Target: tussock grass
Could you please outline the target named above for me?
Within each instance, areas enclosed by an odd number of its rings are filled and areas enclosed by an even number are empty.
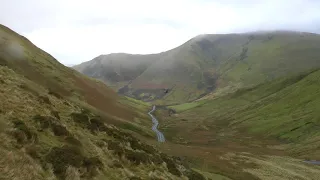
[[[4,133],[0,133],[1,140],[0,141],[0,179],[22,179],[31,180],[36,179],[34,180],[48,179],[52,179],[52,180],[56,179],[53,174],[50,170],[45,171],[38,162],[33,159],[24,152],[23,149],[19,150],[14,147],[12,143],[12,139],[7,135]]]
[[[314,180],[319,178],[320,172],[320,168],[317,166],[311,166],[299,160],[288,157],[270,156],[261,157],[257,157],[245,155],[237,155],[245,161],[249,161],[259,165],[255,168],[251,169],[248,168],[243,171],[249,172],[262,179],[288,179],[286,180],[293,179],[303,179]]]
[[[112,116],[102,116],[93,108],[86,108],[91,106],[81,106],[86,103],[77,104],[76,101],[69,100],[63,97],[58,97],[46,90],[35,93],[27,88],[20,86],[21,82],[28,83],[28,80],[5,67],[0,67],[1,78],[11,73],[10,79],[6,78],[5,86],[1,86],[0,98],[4,100],[0,104],[3,111],[1,114],[1,121],[9,127],[3,129],[2,133],[11,133],[16,132],[16,136],[7,136],[7,147],[20,162],[14,161],[10,165],[8,159],[2,159],[3,167],[2,171],[3,179],[42,179],[46,178],[59,179],[91,179],[95,177],[106,178],[111,177],[120,178],[118,174],[118,169],[127,169],[136,173],[122,175],[121,179],[128,177],[139,177],[143,179],[147,178],[151,169],[158,169],[152,164],[162,162],[162,159],[153,158],[158,152],[153,148],[137,140],[129,133],[107,124],[110,120],[117,122]],[[99,147],[92,143],[98,141],[102,137],[107,137],[121,144],[122,150],[118,151],[119,156],[114,155],[113,150],[107,149],[103,144]],[[168,171],[163,176],[169,179],[175,178],[168,170],[164,169],[160,171]],[[118,163],[111,168],[104,165],[112,163],[115,158]],[[1,152],[8,153],[5,148],[1,146]],[[23,176],[27,171],[29,174]],[[112,146],[106,145],[109,149]],[[8,156],[5,153],[3,158]],[[23,106],[28,104],[33,106]],[[22,170],[22,174],[17,173]],[[127,130],[132,127],[126,127]],[[136,129],[138,133],[140,130]]]
[[[126,98],[120,98],[102,83],[91,79],[63,66],[51,56],[35,46],[29,41],[7,28],[0,25],[0,157],[0,179],[84,179],[129,179],[135,177],[148,180],[150,172],[154,171],[161,172],[164,179],[180,179],[172,174],[163,166],[154,165],[155,156],[159,158],[159,151],[141,142],[133,135],[132,131],[148,137],[153,137],[150,127],[151,122],[146,113],[149,108],[149,104]],[[19,48],[24,50],[19,58],[11,55],[3,41],[3,36]],[[104,138],[107,142],[111,140],[118,143],[119,149],[112,150],[111,145],[104,142]],[[115,150],[120,151],[119,156],[115,155]]]

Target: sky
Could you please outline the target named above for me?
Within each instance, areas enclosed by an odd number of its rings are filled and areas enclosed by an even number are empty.
[[[71,65],[90,60],[102,54],[117,53],[147,54],[163,52],[178,46],[199,34],[236,33],[264,30],[294,30],[320,33],[320,0],[156,0],[55,0],[0,0],[0,23],[10,28],[26,37],[39,47],[52,55],[65,65]]]

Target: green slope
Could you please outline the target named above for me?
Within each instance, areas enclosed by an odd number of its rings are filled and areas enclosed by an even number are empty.
[[[75,71],[64,66],[51,56],[34,45],[28,40],[4,26],[0,25],[0,165],[0,180],[21,179],[25,180],[60,179],[108,179],[112,180],[125,179],[145,179],[162,177],[168,179],[179,179],[189,177],[197,173],[189,168],[179,168],[184,166],[174,158],[160,152],[152,146],[146,144],[139,140],[134,134],[138,134],[154,139],[154,133],[150,130],[151,122],[147,114],[150,105],[139,101],[117,96],[115,92],[99,81],[86,77]]]
[[[315,70],[297,75],[279,79],[250,88],[242,89],[230,94],[212,100],[208,100],[186,104],[185,107],[192,107],[180,113],[178,117],[199,122],[205,122],[207,127],[211,127],[225,133],[232,131],[243,132],[244,129],[251,134],[268,138],[275,138],[281,140],[285,143],[291,144],[289,150],[293,156],[303,158],[320,159],[320,150],[319,152],[320,142],[319,140],[320,134],[320,70]],[[184,105],[171,106],[179,111]]]
[[[94,62],[86,62],[79,65],[73,66],[73,68],[89,76],[106,82],[110,86],[116,89],[123,86],[136,78],[148,68],[152,61],[156,60],[154,56],[151,55],[147,57],[140,55],[133,55],[121,53],[115,54],[109,54],[107,58],[103,55],[96,57]]]
[[[247,87],[290,74],[302,72],[311,68],[320,66],[320,36],[316,34],[295,32],[276,31],[272,32],[235,34],[200,35],[194,38],[174,49],[158,54],[144,55],[113,54],[100,56],[88,62],[75,66],[75,69],[89,76],[103,80],[107,84],[113,85],[118,92],[124,94],[147,101],[154,101],[154,103],[173,104],[191,101],[211,92],[217,95],[222,93],[231,92],[242,87]],[[164,88],[170,89],[168,94],[163,93]]]

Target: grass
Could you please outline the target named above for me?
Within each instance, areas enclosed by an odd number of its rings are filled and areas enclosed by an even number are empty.
[[[13,155],[18,157],[25,156],[29,158],[29,162],[20,158],[19,162],[26,165],[19,165],[16,161],[12,162],[19,168],[19,173],[13,173],[17,170],[7,163],[12,161],[4,160],[2,164],[8,171],[4,169],[2,179],[43,179],[44,176],[55,176],[59,178],[63,178],[68,176],[66,169],[71,165],[79,171],[79,166],[68,162],[66,157],[73,157],[62,152],[59,163],[60,167],[53,165],[53,175],[50,170],[43,170],[47,167],[46,163],[54,164],[59,156],[55,154],[51,156],[47,155],[49,158],[43,158],[46,156],[44,152],[55,152],[53,148],[59,148],[65,144],[69,144],[85,152],[80,156],[84,159],[82,164],[87,164],[86,157],[90,158],[89,153],[98,148],[92,145],[80,146],[86,141],[93,142],[98,138],[90,135],[90,131],[81,130],[82,126],[79,126],[70,121],[72,112],[77,112],[82,107],[72,101],[65,103],[66,99],[61,99],[49,94],[47,96],[51,103],[49,104],[38,99],[44,95],[38,95],[20,88],[19,81],[26,82],[30,82],[12,71],[7,71],[5,67],[0,67],[2,75],[9,75],[10,78],[6,78],[6,84],[2,86],[0,96],[2,100],[0,104],[3,111],[1,120],[6,124],[11,122],[10,118],[20,118],[23,120],[12,120],[13,125],[9,125],[10,128],[15,127],[16,131],[21,132],[25,140],[26,146],[19,141],[15,141],[12,136],[5,137],[11,146],[9,149]],[[89,163],[86,171],[81,173],[88,174],[88,180],[95,171]],[[77,131],[87,138],[81,140],[73,138]],[[25,149],[33,144],[41,149],[30,149],[24,153],[20,148]],[[33,140],[33,134],[36,134],[38,138],[37,142]],[[26,109],[24,105],[32,105],[31,108]],[[91,127],[95,121],[91,117]],[[0,134],[6,133],[6,127]],[[29,154],[35,159],[30,159],[27,154]],[[100,155],[103,159],[107,159],[104,155]],[[57,108],[57,110],[52,111],[52,108]],[[121,139],[116,139],[119,141],[126,141]],[[128,166],[121,162],[124,167]],[[98,126],[102,126],[101,122]],[[11,72],[11,74],[4,74]],[[96,151],[94,154],[98,155]],[[19,152],[21,155],[16,154]],[[144,173],[142,170],[140,173]],[[108,161],[103,162],[107,163]]]
[[[0,161],[1,179],[146,179],[150,178],[173,179],[202,178],[201,173],[207,177],[237,179],[249,179],[268,178],[272,173],[277,178],[310,178],[317,177],[319,172],[317,167],[304,164],[296,159],[319,159],[319,123],[320,111],[319,87],[320,71],[316,70],[271,81],[269,72],[282,77],[280,71],[274,71],[274,67],[272,63],[258,67],[253,57],[262,55],[248,56],[260,51],[256,50],[266,45],[273,51],[267,52],[284,58],[278,48],[284,46],[278,42],[275,46],[258,41],[249,45],[248,51],[244,54],[242,40],[229,42],[227,37],[220,39],[221,47],[209,50],[215,54],[202,54],[189,53],[190,48],[174,50],[170,57],[186,60],[172,64],[178,71],[173,72],[175,76],[160,69],[144,71],[142,78],[151,76],[153,71],[160,75],[165,73],[164,78],[172,81],[173,77],[183,80],[176,84],[187,84],[175,88],[165,97],[170,103],[193,99],[203,92],[195,87],[197,80],[208,81],[202,71],[205,64],[198,57],[207,58],[211,55],[222,56],[218,59],[230,58],[225,62],[209,62],[221,65],[221,69],[210,68],[211,73],[220,72],[222,79],[218,81],[222,87],[229,88],[228,83],[235,86],[235,92],[211,99],[197,101],[170,107],[177,110],[176,114],[168,113],[169,109],[159,109],[155,114],[159,117],[160,127],[169,141],[161,144],[155,142],[154,135],[150,129],[151,121],[146,113],[150,110],[151,104],[125,97],[119,97],[101,82],[91,79],[63,66],[52,57],[33,45],[27,40],[6,28],[0,25],[0,126]],[[317,40],[311,40],[315,36],[308,35],[306,44],[296,47],[291,45],[289,53],[299,52],[307,44],[316,45]],[[309,68],[301,65],[297,53],[292,62],[297,63],[292,67],[284,67],[288,69],[293,68],[293,72]],[[18,52],[23,49],[24,55],[7,51],[7,41],[12,43]],[[233,49],[224,54],[220,50],[231,45]],[[318,55],[308,50],[308,58],[312,59]],[[202,42],[194,48],[206,49]],[[201,171],[195,171],[186,165],[190,164]],[[239,87],[249,84],[253,86],[238,90]],[[308,60],[309,64],[316,66],[317,61]],[[267,83],[257,85],[254,83],[267,80]],[[253,73],[243,72],[251,67]],[[252,67],[245,63],[244,59],[250,61]],[[145,141],[158,147],[148,146]],[[168,153],[179,158],[169,156],[163,153]],[[182,56],[179,52],[189,52]],[[162,82],[157,78],[152,78],[157,82]],[[140,142],[135,136],[145,140]],[[188,162],[182,160],[185,156]],[[183,67],[181,73],[179,66]]]
[[[195,169],[193,170],[195,171],[202,174],[208,178],[209,180],[209,178],[213,180],[231,180],[230,178],[217,174],[206,172],[202,172],[201,170]]]
[[[104,80],[105,84],[128,86],[128,91],[123,93],[138,99],[143,95],[147,94],[152,97],[157,97],[158,91],[151,92],[145,85],[155,86],[162,83],[163,88],[157,88],[161,92],[165,87],[171,89],[165,96],[152,99],[153,103],[166,105],[179,104],[190,102],[206,94],[214,92],[214,96],[218,96],[232,92],[238,89],[249,87],[281,77],[305,71],[315,67],[320,67],[319,59],[320,55],[319,46],[320,36],[316,34],[306,33],[274,31],[273,32],[237,34],[205,35],[201,37],[196,37],[176,48],[163,53],[148,55],[130,55],[119,54],[103,55],[75,67],[79,71],[89,76]],[[130,73],[130,80],[127,78]]]
[[[151,104],[147,102],[145,102],[135,99],[125,96],[121,98],[120,102],[127,106],[131,107],[129,108],[134,108],[138,110],[138,111],[142,113],[139,115],[143,115],[142,116],[146,114],[145,112],[149,110],[151,108]]]
[[[166,110],[158,110],[157,114],[159,118],[160,128],[165,135],[167,140],[173,143],[161,148],[165,152],[187,157],[195,168],[215,174],[220,174],[231,179],[240,179],[275,178],[292,179],[296,178],[311,179],[319,172],[313,168],[308,176],[303,173],[305,166],[302,159],[320,159],[319,140],[320,135],[318,130],[320,110],[319,88],[320,71],[317,69],[276,79],[268,82],[237,90],[231,93],[212,99],[208,98],[190,103],[172,106],[169,108],[176,108],[177,113],[168,117]],[[260,167],[261,161],[250,160],[240,156],[236,159],[221,158],[230,153],[238,154],[244,152],[251,153],[250,158],[262,159],[266,167]],[[273,159],[265,158],[266,155],[278,159],[284,158],[275,169],[268,167],[275,163]],[[290,165],[286,165],[290,161],[295,161]],[[270,175],[277,171],[274,176]]]
[[[201,106],[197,106],[186,113],[198,113],[200,119],[207,119],[209,118],[221,121],[224,119],[231,119],[228,124],[238,127],[247,127],[249,132],[260,133],[267,133],[264,135],[272,136],[292,141],[303,140],[310,136],[315,135],[316,131],[314,127],[318,125],[319,90],[318,80],[320,76],[320,71],[312,71],[300,75],[284,78],[271,82],[250,88],[239,90],[232,94],[207,102]],[[209,113],[202,113],[206,111]]]
[[[301,163],[299,160],[288,157],[271,156],[259,157],[255,157],[251,155],[246,154],[242,154],[240,155],[236,155],[244,160],[242,161],[249,161],[258,164],[258,167],[253,169],[248,168],[244,170],[252,174],[253,174],[262,179],[289,179],[317,179],[320,174],[320,168],[316,166],[310,166],[306,164]]]
[[[139,135],[154,140],[154,133],[150,130],[151,122],[146,112],[152,107],[147,103],[128,98],[117,96],[115,92],[105,86],[102,82],[94,80],[63,66],[51,56],[35,46],[29,41],[4,26],[0,26],[0,138],[0,172],[0,179],[95,179],[129,179],[135,177],[148,180],[150,174],[160,174],[165,179],[179,179],[163,165],[156,165],[152,163],[162,161],[159,151],[139,141],[135,136]],[[124,157],[113,154],[113,150],[108,149],[106,143],[102,139],[111,140],[119,143]],[[110,167],[114,161],[118,162],[118,168]],[[179,162],[172,159],[173,166]],[[11,52],[12,50],[22,52],[21,54]],[[181,177],[185,177],[182,171],[177,170],[181,173]],[[10,44],[14,47],[7,49]]]
[[[174,109],[175,111],[180,113],[181,112],[197,107],[202,105],[205,104],[205,101],[194,101],[194,102],[179,104],[180,105],[169,106],[167,107]]]

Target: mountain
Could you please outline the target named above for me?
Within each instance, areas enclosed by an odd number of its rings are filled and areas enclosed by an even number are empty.
[[[136,93],[140,99],[146,100],[157,92],[159,100],[167,100],[171,103],[182,102],[196,98],[187,98],[174,92],[189,90],[200,92],[201,88],[192,86],[197,79],[184,77],[186,68],[190,72],[200,72],[204,69],[208,76],[217,73],[215,87],[208,81],[201,99],[170,106],[158,106],[154,113],[159,122],[159,128],[164,134],[167,140],[164,144],[156,142],[154,133],[150,129],[151,121],[147,113],[151,108],[151,104],[123,96],[118,96],[116,92],[100,81],[88,77],[59,63],[55,58],[38,48],[25,38],[0,24],[0,179],[112,179],[186,179],[194,180],[227,179],[319,179],[320,169],[317,165],[308,164],[303,160],[320,160],[319,142],[320,73],[317,54],[318,35],[314,34],[289,32],[272,32],[273,36],[266,42],[260,42],[258,37],[266,37],[266,33],[250,33],[254,36],[248,44],[247,57],[242,60],[233,55],[219,54],[225,46],[209,44],[210,48],[217,53],[201,50],[200,45],[194,45],[209,38],[231,37],[231,41],[249,34],[219,35],[209,35],[199,36],[173,50],[159,54],[145,55],[111,54],[107,60],[95,61],[100,66],[112,63],[110,71],[96,71],[94,62],[87,62],[86,68],[93,66],[89,72],[107,73],[112,78],[107,81],[104,76],[99,77],[107,84],[112,84],[114,89],[121,89],[124,94]],[[159,82],[173,82],[180,79],[187,86],[183,89],[178,86],[171,88]],[[202,51],[201,57],[193,58],[193,51],[183,58],[182,52],[196,47]],[[218,62],[206,59],[212,55],[219,57],[231,57],[227,60]],[[238,47],[222,38],[222,41],[233,53]],[[174,51],[177,58],[167,58],[168,63],[159,57]],[[157,80],[146,85],[137,83],[142,80],[147,82],[148,78]],[[252,66],[251,70],[242,67],[245,61]],[[161,95],[164,87],[169,89],[168,95]],[[249,58],[258,57],[256,64]],[[127,85],[127,91],[120,87]],[[134,89],[137,84],[142,89]],[[279,61],[285,64],[278,67]],[[264,51],[258,50],[264,46]],[[195,70],[190,67],[200,67]],[[270,67],[274,67],[271,74]],[[301,58],[306,58],[302,63]],[[271,40],[280,41],[276,43]]]
[[[161,130],[168,140],[182,145],[167,151],[173,154],[179,154],[194,159],[193,163],[205,170],[224,175],[233,179],[287,179],[317,179],[320,174],[320,169],[318,165],[309,165],[303,160],[320,160],[320,68],[276,79],[269,82],[260,84],[218,97],[205,99],[188,103],[170,106],[177,113],[169,115],[165,111],[157,115],[161,118]]]
[[[259,32],[239,34],[218,34],[200,35],[188,41],[182,45],[176,48],[163,53],[146,55],[118,54],[100,55],[92,60],[72,67],[78,71],[91,77],[99,79],[112,87],[120,93],[139,99],[146,101],[153,101],[154,103],[171,104],[180,103],[195,100],[211,92],[218,94],[235,91],[237,89],[250,86],[264,82],[286,75],[304,71],[314,67],[320,67],[320,36],[317,34],[298,32],[284,31],[274,31],[270,32]],[[164,89],[169,89],[168,93],[164,93]]]
[[[320,86],[319,82],[320,78],[320,68],[287,77],[279,78],[270,82],[261,84],[248,88],[241,89],[229,94],[213,99],[206,99],[189,103],[171,106],[179,114],[179,118],[195,119],[200,122],[205,119],[213,125],[222,125],[218,131],[226,133],[230,129],[234,130],[238,129],[245,128],[251,133],[255,133],[260,134],[266,137],[272,137],[284,140],[284,142],[291,142],[304,144],[303,148],[309,148],[309,154],[301,153],[295,154],[310,159],[320,159],[320,153],[318,147],[320,142],[315,141],[320,137],[319,131],[320,123],[320,95]],[[314,145],[306,146],[307,142],[311,142],[314,141]],[[225,125],[225,129],[221,128]]]
[[[151,108],[149,104],[125,97],[120,97],[111,89],[101,82],[87,77],[72,69],[66,67],[61,64],[53,57],[34,45],[27,39],[4,26],[0,25],[0,165],[0,179],[22,179],[26,180],[49,179],[111,179],[153,179],[157,178],[174,179],[190,179],[197,177],[204,179],[202,175],[191,169],[176,158],[160,152],[154,147],[147,144],[137,137],[154,138],[154,134],[151,130],[151,121],[146,111]]]

